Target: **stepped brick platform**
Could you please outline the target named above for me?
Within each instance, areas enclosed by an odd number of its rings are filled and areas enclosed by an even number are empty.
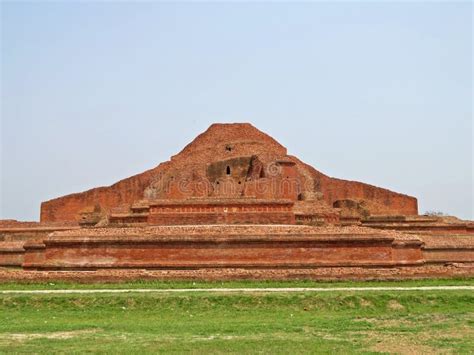
[[[432,263],[455,262],[474,262],[474,223],[470,221],[463,221],[453,217],[439,216],[371,216],[362,221],[363,226],[384,230],[396,230],[408,234],[415,234],[425,242],[424,253],[426,261]]]
[[[110,224],[134,224],[144,222],[151,225],[226,224],[264,224],[268,223],[277,224],[295,224],[295,216],[292,210],[294,203],[290,200],[239,199],[211,199],[164,200],[159,200],[149,201],[146,205],[132,206],[133,213],[111,213],[109,217]]]
[[[362,220],[362,225],[373,228],[391,230],[397,230],[412,233],[449,235],[450,234],[463,234],[474,235],[474,222],[470,221],[463,221],[453,217],[423,216],[371,216]]]
[[[425,244],[423,251],[425,260],[429,263],[474,263],[474,235],[442,235],[437,234],[433,235],[422,235],[421,237]]]
[[[323,266],[380,266],[413,265],[423,264],[422,241],[415,237],[354,227],[346,228],[324,228],[301,226],[250,225],[246,226],[224,225],[220,226],[181,226],[126,228],[96,228],[53,233],[41,242],[25,243],[26,252],[23,267],[27,269],[87,269],[110,268],[182,269],[195,268],[309,268]]]
[[[0,242],[0,266],[20,266],[23,264],[25,251],[24,247],[24,242]]]
[[[80,228],[77,225],[64,223],[47,225],[36,222],[21,222],[10,220],[6,220],[4,221],[0,221],[0,266],[12,266],[21,267],[24,259],[25,250],[23,246],[27,241],[42,240],[47,237],[50,233],[57,231],[62,231]]]
[[[388,244],[391,239],[392,255],[396,254],[397,244],[403,245],[405,239],[421,241],[422,260],[426,264],[435,264],[458,263],[474,264],[474,239],[471,235],[403,234],[386,230],[382,232],[362,227],[318,227],[295,226],[298,233],[289,233],[271,234],[263,232],[267,226],[238,226],[241,230],[236,234],[235,226],[193,226],[179,227],[167,227],[129,228],[117,228],[71,229],[66,234],[64,228],[57,233],[47,235],[52,232],[51,228],[34,228],[35,238],[23,239],[25,235],[21,233],[21,238],[15,240],[15,235],[7,235],[6,241],[0,241],[0,266],[12,266],[21,267],[24,263],[26,251],[28,255],[27,262],[43,262],[47,244],[65,253],[70,246],[74,245],[70,252],[75,253],[79,247],[83,253],[93,247],[99,252],[98,245],[120,248],[128,245],[135,249],[154,244],[188,244],[188,248],[213,245],[217,247],[231,243],[235,246],[247,244],[261,244],[276,241],[284,246],[282,237],[290,238],[293,246],[310,241],[313,247],[323,244],[328,247],[330,244],[342,246],[348,244],[361,249],[361,253],[374,250],[373,245]],[[354,261],[338,259],[338,266],[355,265]],[[322,255],[319,266],[324,265],[326,258],[338,257],[337,255],[327,256]],[[157,266],[143,263],[134,265],[141,268]],[[360,258],[356,261],[368,266],[367,260]],[[217,227],[227,228],[227,237],[223,237],[223,230]],[[186,268],[192,266],[183,264],[173,266]],[[298,259],[301,267],[307,260]],[[374,235],[379,237],[369,241]],[[194,267],[204,267],[197,263]],[[26,267],[34,267],[26,263]],[[416,249],[419,243],[415,241]],[[97,264],[95,268],[103,267]],[[104,267],[113,267],[112,264]],[[188,253],[193,253],[192,248]],[[186,247],[181,250],[184,253]],[[332,252],[329,248],[326,252]],[[318,263],[312,263],[316,267]],[[133,267],[130,263],[127,267]]]
[[[474,223],[470,221],[463,221],[454,217],[438,216],[371,216],[362,220],[361,225],[372,228],[382,230],[395,230],[406,234],[415,235],[421,239],[425,244],[423,248],[423,254],[426,263],[474,263]]]

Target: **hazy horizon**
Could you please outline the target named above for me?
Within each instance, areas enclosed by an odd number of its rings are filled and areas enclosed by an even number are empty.
[[[85,2],[1,3],[1,190],[0,219],[39,220],[40,202],[64,195],[111,184],[154,167],[176,154],[212,123],[247,122],[271,136],[287,148],[289,152],[328,176],[362,182],[417,197],[420,213],[431,210],[474,220],[472,121],[472,4],[468,1],[453,3],[230,3],[99,3]]]

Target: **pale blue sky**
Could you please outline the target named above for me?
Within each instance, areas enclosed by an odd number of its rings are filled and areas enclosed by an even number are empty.
[[[435,210],[473,219],[472,120],[472,3],[376,3],[372,2],[332,3],[218,3],[34,2],[2,2],[1,183],[1,218],[35,220],[39,218],[40,201],[112,183],[155,166],[180,150],[213,122],[250,122],[285,145],[289,152],[330,176],[365,182],[418,197],[420,212]]]

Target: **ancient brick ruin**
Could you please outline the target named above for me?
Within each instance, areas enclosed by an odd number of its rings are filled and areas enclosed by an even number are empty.
[[[269,136],[249,124],[214,124],[170,160],[150,170],[123,180],[109,187],[102,187],[61,197],[41,203],[41,223],[24,224],[17,222],[0,221],[0,266],[20,266],[29,270],[90,270],[113,269],[196,270],[225,270],[222,277],[232,277],[237,270],[271,270],[266,275],[296,275],[295,270],[313,270],[313,275],[348,275],[341,267],[372,277],[377,269],[388,268],[399,275],[442,273],[441,264],[462,265],[462,269],[450,267],[448,275],[472,274],[474,259],[474,223],[453,218],[419,216],[416,198],[359,182],[331,178],[287,153],[287,149]]]
[[[414,215],[418,214],[416,198],[362,183],[331,178],[287,153],[287,149],[272,138],[249,124],[214,124],[170,160],[159,165],[155,168],[121,181],[109,187],[102,187],[62,197],[41,204],[41,222],[82,221],[86,224],[93,225],[105,217],[111,222],[122,224],[146,223],[151,224],[282,223],[292,224],[322,222],[339,223],[339,216],[345,216],[356,211],[359,218],[371,215]],[[290,206],[293,216],[287,213]],[[351,211],[339,213],[347,209]]]

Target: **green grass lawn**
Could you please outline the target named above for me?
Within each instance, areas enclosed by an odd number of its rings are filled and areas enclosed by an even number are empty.
[[[459,353],[472,353],[474,346],[474,291],[437,291],[376,292],[372,291],[317,293],[234,293],[214,294],[210,292],[174,294],[151,293],[56,295],[0,295],[0,352],[97,352],[118,353],[169,352],[226,353],[230,352],[297,353],[399,352],[414,353],[450,352]],[[320,283],[307,281],[275,282],[236,281],[232,282],[138,282],[123,284],[97,284],[93,285],[75,284],[2,284],[1,289],[84,288],[122,288],[231,287],[352,286],[389,285],[398,286],[433,285],[473,285],[474,280],[409,281],[403,282]]]
[[[393,281],[326,281],[300,280],[275,281],[273,280],[256,280],[252,281],[246,280],[222,281],[197,281],[175,280],[171,281],[163,280],[149,281],[151,280],[139,280],[130,282],[112,283],[76,283],[60,281],[42,282],[33,282],[29,281],[17,282],[2,282],[0,279],[0,290],[21,290],[64,289],[165,289],[188,288],[227,288],[250,287],[259,288],[272,287],[348,287],[393,286],[434,286],[443,285],[445,286],[466,285],[474,286],[474,278],[452,278],[448,279],[429,279],[415,280]]]

